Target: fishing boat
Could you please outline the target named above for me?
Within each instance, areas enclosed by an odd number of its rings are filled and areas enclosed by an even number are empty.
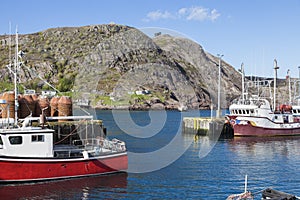
[[[271,105],[268,99],[257,95],[252,96],[249,98],[244,98],[244,91],[242,91],[243,95],[243,98],[236,101],[231,104],[229,108],[230,113],[228,116],[232,123],[234,130],[234,136],[288,136],[293,136],[300,135],[300,119],[293,111],[293,106],[286,104],[282,104],[276,108],[276,87],[277,69],[278,69],[276,60],[274,60],[275,65],[274,67],[275,71],[274,86],[273,108],[271,108]]]
[[[38,117],[33,117],[29,116],[23,119],[18,118],[18,96],[17,87],[18,61],[19,53],[16,53],[14,65],[14,70],[10,70],[14,75],[15,80],[14,101],[14,106],[8,101],[4,99],[0,99],[0,109],[2,114],[7,113],[4,117],[0,119],[0,183],[38,181],[79,177],[99,175],[104,174],[118,172],[127,170],[128,162],[126,147],[124,142],[117,139],[109,140],[104,133],[103,124],[96,121],[91,115],[77,116],[47,116],[43,113]],[[15,108],[13,118],[10,114],[11,108]],[[18,44],[16,35],[16,52],[18,52]],[[96,125],[99,125],[98,129]]]

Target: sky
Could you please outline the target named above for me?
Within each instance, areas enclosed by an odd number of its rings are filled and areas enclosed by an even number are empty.
[[[284,78],[290,68],[291,77],[299,78],[300,54],[300,0],[193,0],[111,0],[107,1],[99,0],[28,0],[24,1],[18,0],[13,1],[3,0],[1,4],[0,21],[0,35],[9,34],[9,24],[11,24],[13,34],[17,25],[19,34],[35,33],[49,28],[82,26],[113,23],[131,26],[143,30],[151,27],[161,31],[170,30],[180,34],[200,44],[204,50],[214,55],[220,54],[225,55],[221,58],[238,70],[244,62],[245,74],[274,77],[274,59],[276,59],[279,67],[278,76]]]

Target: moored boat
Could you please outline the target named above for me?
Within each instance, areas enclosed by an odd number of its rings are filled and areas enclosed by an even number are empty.
[[[295,136],[300,135],[300,122],[299,117],[295,113],[296,108],[294,108],[290,105],[286,104],[282,104],[276,108],[276,83],[277,69],[278,69],[276,60],[274,60],[275,65],[274,67],[275,71],[274,86],[274,97],[269,98],[274,100],[272,109],[268,99],[264,97],[260,97],[257,95],[252,96],[251,98],[243,98],[238,100],[232,103],[229,108],[230,113],[228,116],[231,120],[234,130],[234,136],[258,136],[262,137],[279,136]],[[244,90],[243,92],[243,97],[244,97]]]
[[[0,182],[13,182],[36,181],[67,178],[106,174],[126,170],[128,161],[125,143],[116,139],[108,140],[105,136],[102,131],[96,132],[90,131],[96,129],[91,116],[68,116],[66,117],[46,117],[49,123],[53,120],[63,119],[72,120],[72,125],[68,133],[59,128],[56,130],[44,125],[36,127],[28,125],[36,121],[43,120],[35,117],[25,119],[22,127],[16,127],[12,124],[13,118],[10,122],[2,119],[0,134]],[[78,127],[74,128],[75,120],[81,120],[77,124]],[[84,128],[87,123],[90,128]],[[61,137],[57,136],[61,130]]]
[[[93,120],[93,116],[88,115],[84,116],[65,116],[63,114],[56,117],[45,115],[44,112],[48,107],[40,108],[41,113],[40,117],[31,117],[31,115],[22,119],[18,119],[18,106],[17,77],[18,69],[23,63],[18,61],[19,53],[16,53],[14,65],[14,70],[11,69],[12,65],[7,66],[14,75],[14,80],[15,89],[9,100],[4,99],[0,99],[0,109],[2,117],[0,120],[0,183],[38,181],[79,177],[98,175],[123,171],[127,171],[128,161],[125,142],[115,139],[109,140],[104,132],[103,124]],[[16,52],[18,52],[18,44],[16,38]],[[71,108],[67,106],[67,111]],[[63,113],[67,113],[65,109]]]

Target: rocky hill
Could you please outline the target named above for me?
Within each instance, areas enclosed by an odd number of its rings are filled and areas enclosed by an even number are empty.
[[[152,38],[146,35],[137,29],[121,25],[109,24],[80,27],[55,28],[32,34],[19,35],[19,49],[25,53],[22,58],[23,64],[20,68],[20,81],[24,88],[34,89],[38,91],[51,89],[43,80],[48,82],[62,92],[72,91],[73,99],[78,100],[85,99],[91,101],[93,106],[101,108],[109,108],[154,109],[175,109],[182,105],[190,108],[203,109],[209,108],[212,102],[215,106],[217,102],[218,64],[220,59],[204,51],[199,44],[185,38],[180,38],[167,35],[159,35]],[[227,107],[232,100],[241,94],[241,75],[230,65],[222,60],[221,77],[222,88],[221,99],[222,107]],[[0,40],[0,78],[2,82],[0,90],[10,90],[12,77],[8,70],[5,66],[9,63],[9,48],[14,52],[15,44],[14,35],[11,41],[9,35],[1,35]]]

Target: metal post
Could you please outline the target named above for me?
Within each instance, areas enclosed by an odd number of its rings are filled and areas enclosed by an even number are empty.
[[[298,100],[299,102],[300,90],[300,66],[298,66],[299,73],[298,84]]]
[[[218,82],[218,104],[216,116],[218,119],[220,116],[221,111],[220,108],[220,96],[221,90],[220,92],[221,88],[221,60],[224,55],[218,54],[217,55],[219,58],[219,67]]]
[[[17,125],[18,115],[17,117],[18,113],[18,96],[17,79],[19,77],[17,77],[19,61],[18,60],[18,32],[16,27],[16,50],[15,54],[14,73],[14,86],[15,100],[14,98],[15,104],[15,114],[14,118],[15,120],[14,124],[15,126]]]
[[[277,65],[277,61],[278,60],[274,59],[274,97],[273,102],[274,100],[273,105],[273,110],[275,113],[276,107],[276,89],[277,85],[276,87],[277,77],[277,71],[279,68]]]
[[[244,104],[245,96],[245,87],[244,83],[245,85],[244,80],[244,63],[241,64],[241,69],[239,70],[242,75],[242,100]]]
[[[287,103],[292,104],[291,89],[291,81],[290,74],[290,70],[288,69],[287,73],[288,83],[289,97],[289,102]]]

